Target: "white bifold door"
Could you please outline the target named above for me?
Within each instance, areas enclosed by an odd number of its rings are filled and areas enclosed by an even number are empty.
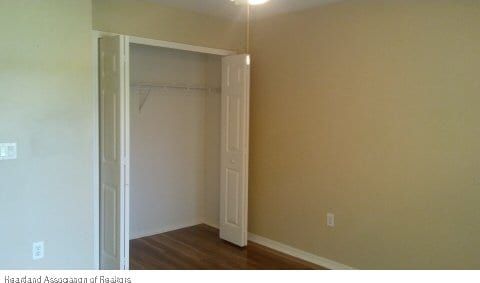
[[[99,39],[99,96],[100,160],[100,268],[113,270],[128,269],[128,209],[127,200],[128,172],[127,168],[128,162],[127,149],[128,132],[127,113],[128,101],[126,93],[126,73],[125,62],[126,50],[125,38],[121,36],[112,36]]]
[[[128,63],[129,45],[128,38],[124,36],[106,36],[99,39],[99,110],[100,152],[100,269],[128,269],[129,261],[129,135],[129,68]],[[250,64],[248,55],[225,56],[222,61],[221,147],[220,224],[220,238],[242,247],[247,245],[248,151]]]
[[[249,55],[234,55],[225,57],[222,59],[222,89],[221,124],[221,160],[220,211],[220,238],[242,247],[247,245],[248,195],[248,167],[249,111],[250,65],[250,59]]]

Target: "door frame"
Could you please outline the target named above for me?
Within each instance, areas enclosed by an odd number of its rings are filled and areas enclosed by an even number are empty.
[[[94,184],[93,189],[94,200],[93,227],[94,231],[93,254],[94,269],[100,270],[100,170],[99,159],[100,149],[99,122],[99,59],[99,45],[98,40],[104,36],[113,36],[120,35],[125,36],[125,41],[126,63],[129,67],[129,51],[130,44],[136,44],[180,50],[222,56],[234,55],[238,53],[230,50],[212,48],[167,41],[125,35],[121,34],[92,30],[92,42],[93,54],[92,59],[93,73],[93,103],[94,113],[93,120],[94,124],[92,136],[94,140],[93,165]],[[124,193],[124,199],[123,212],[125,216],[124,244],[128,246],[129,240],[130,191],[129,188],[130,170],[129,161],[130,152],[129,151],[130,119],[129,110],[125,113],[126,133],[126,153],[127,157],[126,164],[126,173],[127,184]],[[126,108],[129,109],[130,105],[130,83],[129,68],[125,69],[125,82]],[[126,258],[124,263],[127,269],[129,269],[129,249],[125,248],[125,256]]]

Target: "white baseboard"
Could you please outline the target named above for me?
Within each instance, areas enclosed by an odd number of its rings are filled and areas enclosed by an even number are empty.
[[[290,246],[269,239],[249,232],[248,236],[248,240],[253,242],[283,253],[323,267],[333,270],[350,270],[355,268],[318,256]]]
[[[164,226],[160,228],[152,230],[136,232],[131,235],[130,236],[130,240],[132,240],[140,238],[147,237],[155,235],[172,231],[189,227],[197,225],[202,224],[201,220],[193,222],[177,225],[170,225]]]

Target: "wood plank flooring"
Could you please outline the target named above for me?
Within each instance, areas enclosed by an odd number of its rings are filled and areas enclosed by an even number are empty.
[[[187,270],[224,270],[265,269],[269,270],[288,269],[324,269],[324,268],[278,252],[263,246],[250,242],[246,248],[240,248],[219,239],[217,229],[203,224],[178,230],[130,241],[130,269],[135,270],[170,270],[174,269]]]

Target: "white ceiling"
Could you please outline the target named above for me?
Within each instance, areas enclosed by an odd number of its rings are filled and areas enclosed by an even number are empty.
[[[183,9],[218,17],[229,18],[231,19],[239,16],[242,10],[242,7],[235,4],[229,0],[148,0],[148,1]],[[327,3],[339,1],[340,0],[271,0],[265,4],[257,6],[252,6],[251,10],[254,17],[263,17],[295,11],[307,9]]]

